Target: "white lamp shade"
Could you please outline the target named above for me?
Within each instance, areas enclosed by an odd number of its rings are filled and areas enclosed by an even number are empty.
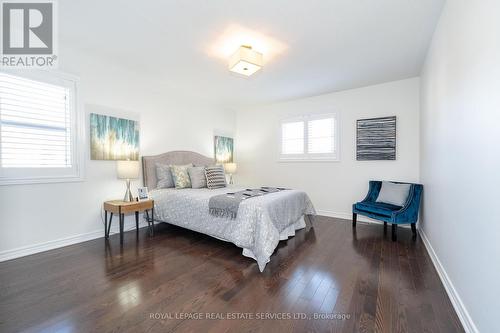
[[[236,173],[237,167],[236,163],[228,163],[224,164],[225,173],[232,174]]]
[[[263,65],[263,58],[262,54],[254,50],[249,46],[241,46],[231,57],[229,60],[229,70],[237,73],[242,75],[249,76],[260,70]]]
[[[139,177],[139,162],[137,161],[117,161],[117,175],[119,179],[135,179]]]

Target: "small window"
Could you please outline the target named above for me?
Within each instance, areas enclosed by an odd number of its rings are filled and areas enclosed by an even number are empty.
[[[82,139],[77,130],[76,85],[75,81],[59,77],[46,73],[44,77],[36,79],[4,73],[0,73],[0,184],[5,184],[73,180],[81,178],[81,150],[77,143]]]
[[[338,147],[339,147],[338,136],[338,120],[335,114],[329,114],[327,115],[315,115],[305,116],[300,118],[283,121],[281,125],[281,160],[296,160],[300,161],[317,160],[339,160]]]

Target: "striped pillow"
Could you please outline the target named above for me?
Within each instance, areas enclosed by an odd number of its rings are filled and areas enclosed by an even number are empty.
[[[226,179],[224,171],[223,166],[219,165],[215,166],[205,167],[205,174],[207,182],[207,187],[210,189],[222,188],[227,186]]]

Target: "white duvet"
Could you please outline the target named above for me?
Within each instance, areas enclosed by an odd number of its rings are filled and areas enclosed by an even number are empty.
[[[262,273],[279,241],[295,235],[295,231],[305,227],[304,215],[315,215],[315,210],[308,196],[305,192],[294,190],[282,191],[248,199],[241,202],[236,219],[215,217],[209,214],[208,202],[211,196],[241,190],[233,187],[212,190],[206,189],[160,189],[151,191],[150,196],[155,202],[155,219],[196,231],[233,243],[243,249],[243,254],[256,260]]]

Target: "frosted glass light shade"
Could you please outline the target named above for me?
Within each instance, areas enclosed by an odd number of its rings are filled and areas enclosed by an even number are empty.
[[[237,167],[236,163],[228,163],[224,164],[225,173],[229,174],[233,174],[236,173]]]
[[[119,179],[135,179],[139,177],[139,162],[137,161],[117,161],[117,175]]]
[[[237,73],[242,75],[249,76],[260,70],[263,65],[263,58],[262,54],[254,50],[248,46],[240,46],[238,50],[230,57],[229,64],[229,70]]]

